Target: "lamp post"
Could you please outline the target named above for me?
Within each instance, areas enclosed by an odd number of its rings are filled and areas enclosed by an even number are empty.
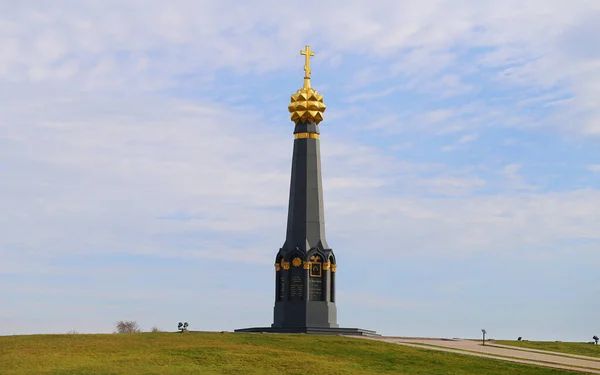
[[[487,333],[485,329],[480,330],[482,331],[483,335],[483,339],[482,344],[485,345],[485,337],[486,333]]]

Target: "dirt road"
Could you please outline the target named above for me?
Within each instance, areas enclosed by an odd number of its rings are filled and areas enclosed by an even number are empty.
[[[596,374],[600,374],[600,358],[589,357],[530,349],[526,349],[501,345],[497,345],[492,342],[488,343],[484,346],[479,342],[470,340],[458,339],[439,339],[417,338],[389,337],[377,337],[369,339],[434,350],[438,350],[452,352],[496,359],[513,362],[530,364],[547,367],[557,368]]]

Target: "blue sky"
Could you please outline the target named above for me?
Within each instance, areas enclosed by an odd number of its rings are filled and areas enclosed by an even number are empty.
[[[196,330],[229,330],[272,323],[274,256],[284,241],[293,129],[287,110],[290,95],[302,86],[303,58],[298,52],[308,43],[314,51],[312,83],[327,103],[321,138],[327,237],[338,259],[338,318],[340,325],[373,329],[385,334],[442,337],[478,337],[484,327],[492,338],[589,341],[600,329],[595,313],[600,309],[600,289],[596,280],[600,266],[600,25],[600,3],[593,1],[347,1],[343,3],[306,1],[256,1],[248,5],[233,1],[101,1],[0,2],[0,334],[87,332],[112,332],[116,320],[135,319],[146,330],[155,325],[171,331],[184,319]]]

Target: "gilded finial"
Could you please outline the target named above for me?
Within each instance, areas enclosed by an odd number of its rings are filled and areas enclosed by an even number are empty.
[[[306,45],[304,50],[300,50],[300,54],[305,56],[305,60],[304,71],[305,71],[303,88],[297,90],[296,94],[291,96],[291,103],[288,107],[288,109],[291,114],[291,120],[297,124],[300,121],[308,121],[317,123],[317,124],[323,120],[323,112],[325,111],[326,107],[323,101],[323,96],[319,94],[315,90],[311,88],[310,81],[311,72],[310,65],[310,57],[316,54],[310,50],[310,46]]]

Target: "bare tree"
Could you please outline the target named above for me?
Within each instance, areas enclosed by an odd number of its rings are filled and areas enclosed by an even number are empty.
[[[141,331],[138,325],[135,321],[118,321],[116,324],[116,333],[137,333],[141,332]]]

